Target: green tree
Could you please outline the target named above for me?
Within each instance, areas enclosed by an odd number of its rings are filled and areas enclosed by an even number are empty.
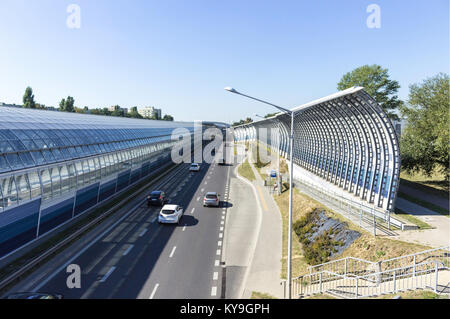
[[[450,125],[449,110],[450,106],[449,99],[450,98],[449,91],[450,79],[448,74],[441,73],[433,77],[427,79],[421,84],[414,84],[410,86],[410,90],[408,104],[401,107],[401,114],[406,117],[408,124],[402,134],[400,143],[402,158],[402,166],[408,172],[416,172],[421,170],[429,176],[435,168],[439,168],[449,179],[449,164],[450,160],[449,151],[449,129]]]
[[[131,107],[130,111],[127,115],[128,117],[135,118],[139,118],[139,119],[143,118],[141,114],[139,114],[136,106],[132,107]]]
[[[25,93],[23,97],[23,107],[28,108],[35,108],[36,106],[36,104],[34,100],[34,95],[31,87],[27,87],[25,91]]]
[[[162,119],[162,120],[169,121],[174,121],[174,120],[173,116],[166,114]]]
[[[114,106],[114,110],[111,114],[112,116],[116,116],[123,117],[125,116],[124,110],[118,105],[116,105]]]
[[[269,113],[264,116],[264,118],[268,118],[273,116],[279,113],[277,112],[273,113]]]
[[[62,99],[59,104],[59,110],[61,111],[70,112],[74,112],[76,111],[74,105],[74,98],[70,96],[68,96],[67,99]]]
[[[355,86],[360,86],[364,87],[366,92],[374,98],[377,103],[381,106],[390,119],[399,119],[398,115],[394,111],[399,109],[403,102],[398,99],[397,93],[400,86],[398,82],[389,78],[388,69],[384,69],[380,66],[375,64],[373,65],[364,65],[344,75],[339,82],[337,86],[338,90],[343,90]]]

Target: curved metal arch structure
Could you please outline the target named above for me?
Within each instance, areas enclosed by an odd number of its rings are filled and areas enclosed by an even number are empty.
[[[294,138],[293,157],[296,168],[303,172],[301,178],[319,177],[320,187],[327,187],[334,190],[339,189],[378,209],[393,211],[399,183],[400,163],[400,156],[398,140],[393,125],[376,101],[360,87],[354,87],[292,109],[295,113],[294,124]],[[283,113],[279,113],[271,118],[235,127],[235,137],[236,141],[249,140],[260,140],[279,152],[281,156],[288,158],[289,150],[290,115]],[[265,142],[261,140],[258,133],[261,129],[267,129],[271,131]]]

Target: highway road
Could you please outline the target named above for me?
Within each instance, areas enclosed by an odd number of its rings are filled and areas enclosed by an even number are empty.
[[[229,177],[231,166],[202,163],[200,172],[189,172],[189,164],[180,164],[162,180],[149,190],[163,190],[169,195],[170,203],[182,205],[185,211],[179,225],[159,225],[157,219],[160,207],[148,207],[143,201],[148,192],[133,199],[128,205],[124,216],[83,246],[76,245],[64,253],[55,257],[57,262],[48,264],[35,271],[30,280],[26,279],[10,291],[39,291],[60,293],[66,298],[87,298],[91,299],[116,298],[146,299],[159,298],[171,299],[176,298],[220,298],[224,292],[221,285],[222,277],[221,259],[226,213],[226,207],[232,205],[227,202]],[[81,269],[81,288],[68,288],[66,282],[69,275],[66,271],[67,264],[78,264]],[[203,194],[209,191],[215,191],[221,194],[221,206],[217,208],[202,206]]]

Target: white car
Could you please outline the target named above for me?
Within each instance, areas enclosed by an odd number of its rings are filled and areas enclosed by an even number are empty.
[[[189,171],[200,171],[200,164],[196,163],[192,163],[189,169]]]
[[[172,205],[174,204],[167,205],[167,204],[162,207],[158,217],[158,222],[161,223],[174,223],[178,224],[183,215],[184,212],[182,207],[178,205]]]

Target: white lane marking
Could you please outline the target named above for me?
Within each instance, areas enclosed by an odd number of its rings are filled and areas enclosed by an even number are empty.
[[[218,241],[218,246],[221,247],[222,245],[222,241]]]
[[[212,286],[211,292],[211,296],[216,296],[217,292],[217,288],[215,285],[213,288]]]
[[[134,246],[132,243],[123,254],[123,256],[126,256],[131,250]]]
[[[204,192],[204,188],[202,188],[201,190],[202,194]]]
[[[198,198],[197,196],[197,201],[201,200],[200,199],[200,195]]]
[[[222,221],[225,217],[226,216],[222,216]]]
[[[222,238],[223,237],[223,233],[220,233],[219,236],[219,238]]]
[[[215,260],[215,265],[216,267],[219,266],[220,262],[219,260]]]
[[[148,229],[146,228],[140,233],[139,237],[141,237],[146,233]]]
[[[227,213],[224,211],[221,213],[224,215]]]
[[[101,282],[107,281],[106,280],[116,268],[115,266],[112,266],[110,269],[103,277],[100,281]]]
[[[216,255],[220,255],[221,254],[221,250],[219,248],[216,252]]]
[[[221,221],[221,225],[224,225],[224,221]]]
[[[217,280],[218,278],[218,272],[214,272],[213,275],[213,280]]]
[[[185,224],[182,230],[183,231],[185,231],[186,227],[186,226]]]
[[[151,223],[153,223],[157,220],[158,216],[156,216],[152,219]]]
[[[157,283],[154,288],[149,298],[149,299],[153,299],[154,296],[158,287],[159,287],[159,284]]]
[[[174,246],[169,257],[170,258],[172,258],[174,253],[176,249],[176,246]]]
[[[204,185],[207,185],[207,181],[205,181]]]
[[[195,207],[191,210],[191,214],[193,214],[195,210]]]
[[[131,214],[135,212],[138,207],[143,203],[140,202],[132,208],[129,212],[124,215],[112,225],[109,227],[92,241],[77,253],[73,256],[54,272],[49,276],[39,283],[40,284],[33,289],[32,292],[36,292],[38,291],[58,274],[62,271],[77,258],[80,256],[87,250],[102,238],[120,223],[125,219],[128,218]]]
[[[224,227],[220,227],[220,231],[223,231],[224,229]]]

